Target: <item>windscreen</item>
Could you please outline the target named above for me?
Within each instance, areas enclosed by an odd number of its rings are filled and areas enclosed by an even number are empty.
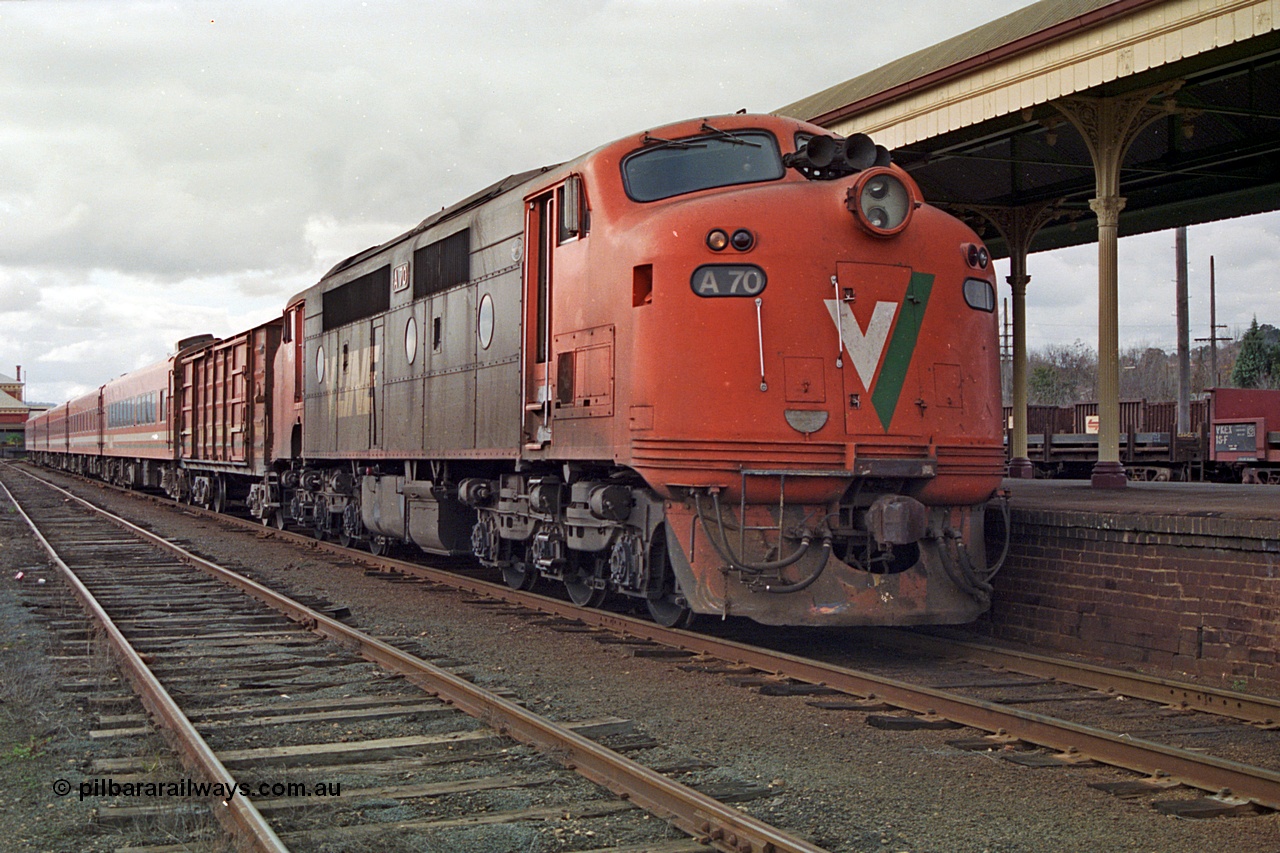
[[[622,163],[625,187],[630,198],[642,202],[654,201],[705,189],[778,179],[785,173],[777,142],[771,134],[761,131],[744,131],[658,142],[629,155]]]

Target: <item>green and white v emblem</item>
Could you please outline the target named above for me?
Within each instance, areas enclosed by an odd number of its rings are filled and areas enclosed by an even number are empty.
[[[932,274],[912,273],[901,305],[886,301],[877,301],[865,330],[861,327],[850,306],[832,299],[824,300],[833,322],[839,324],[845,348],[862,384],[872,395],[872,403],[886,433],[896,408],[916,344],[934,279]]]

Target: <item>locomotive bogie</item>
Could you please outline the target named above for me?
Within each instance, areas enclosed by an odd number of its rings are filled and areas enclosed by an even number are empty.
[[[519,566],[517,577],[523,581],[526,573],[563,582],[588,600],[605,591],[646,600],[660,598],[663,590],[654,581],[661,578],[666,566],[650,564],[654,541],[665,542],[663,502],[651,490],[639,486],[588,478],[566,482],[558,475],[503,475],[497,483],[476,479],[463,480],[458,493],[473,504],[477,516],[472,535],[472,550],[482,563],[509,572],[514,564]]]

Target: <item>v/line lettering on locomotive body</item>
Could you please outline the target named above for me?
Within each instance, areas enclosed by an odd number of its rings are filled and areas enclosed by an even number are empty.
[[[37,460],[219,509],[238,502],[265,524],[291,524],[379,552],[398,542],[440,554],[472,554],[516,587],[554,578],[579,605],[596,605],[608,594],[642,601],[663,624],[686,624],[695,614],[742,615],[767,624],[832,625],[968,622],[986,608],[1003,536],[995,493],[1004,469],[993,273],[986,250],[963,223],[924,203],[913,180],[863,135],[838,139],[812,125],[774,116],[736,115],[684,122],[616,141],[563,165],[513,175],[423,221],[417,228],[345,260],[286,305],[281,316],[229,338],[191,337],[162,364],[123,376],[30,422],[27,445]]]

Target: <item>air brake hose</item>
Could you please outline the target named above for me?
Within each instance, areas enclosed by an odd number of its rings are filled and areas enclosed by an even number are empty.
[[[1002,567],[1009,553],[1011,544],[1011,513],[1008,499],[1001,499],[1000,504],[1004,529],[1004,538],[1002,550],[998,558],[994,561],[994,565],[989,569],[986,578],[988,582],[992,580]]]
[[[720,541],[713,534],[702,511],[699,495],[695,495],[695,506],[698,517],[709,540],[718,555],[735,569],[752,574],[759,574],[788,567],[798,561],[807,553],[812,541],[811,536],[805,535],[796,551],[787,557],[776,561],[761,563],[746,563],[733,554],[732,547],[728,544],[723,518],[717,494],[712,496],[715,505]]]
[[[945,571],[951,580],[959,589],[984,606],[989,606],[992,586],[976,576],[963,545],[959,540],[959,532],[949,528],[944,534],[936,534],[932,537],[937,543],[940,561]],[[955,551],[953,555],[948,539],[955,540]]]
[[[781,585],[772,585],[768,584],[763,588],[767,593],[784,594],[799,592],[811,586],[822,574],[829,560],[833,541],[828,537],[823,540],[821,558],[815,571],[808,577],[793,584]]]

